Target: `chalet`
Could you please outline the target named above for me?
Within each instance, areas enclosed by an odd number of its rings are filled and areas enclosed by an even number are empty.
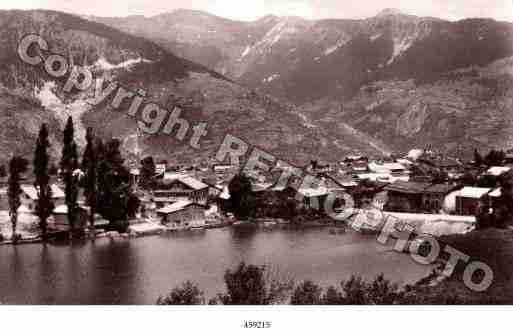
[[[35,212],[38,199],[38,192],[36,188],[32,185],[22,185],[21,188],[22,192],[20,196],[22,204],[26,206],[31,212]],[[51,184],[52,197],[51,195],[52,201],[56,207],[60,205],[64,204],[65,198],[65,193],[55,184]]]
[[[430,155],[423,155],[418,161],[419,163],[427,165],[438,170],[442,170],[448,173],[452,173],[460,171],[463,164],[458,160],[452,158],[439,156],[437,157]]]
[[[431,183],[417,182],[407,182],[397,181],[385,187],[385,190],[388,194],[388,200],[385,206],[385,211],[398,212],[415,212],[422,209],[423,203],[423,192],[432,185]]]
[[[192,177],[179,174],[172,174],[166,173],[163,179],[157,184],[157,188],[154,192],[154,199],[158,207],[162,207],[169,204],[179,201],[190,201],[201,204],[206,204],[208,199],[209,187],[208,185]]]
[[[456,196],[456,213],[459,215],[475,215],[480,212],[483,208],[488,208],[490,204],[488,195],[492,189],[490,188],[465,187],[459,191]]]
[[[208,208],[204,205],[189,201],[179,201],[177,202],[157,210],[157,214],[161,219],[161,223],[172,229],[180,229],[199,228],[205,226],[205,210]]]
[[[429,182],[395,182],[386,187],[385,189],[388,193],[388,201],[384,208],[388,211],[395,212],[413,212],[438,213],[443,209],[445,197],[452,192],[457,190],[460,187],[447,184],[433,184]]]
[[[458,189],[458,186],[446,184],[435,184],[423,190],[422,199],[422,207],[424,211],[428,211],[430,213],[437,213],[443,209],[444,201],[447,195],[454,191]]]

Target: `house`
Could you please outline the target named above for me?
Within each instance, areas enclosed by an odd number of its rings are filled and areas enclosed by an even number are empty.
[[[213,164],[212,170],[217,174],[223,174],[234,171],[234,166],[233,166],[229,164],[215,164],[214,166]]]
[[[157,176],[161,176],[165,174],[167,166],[167,163],[159,163],[155,164],[155,173]]]
[[[68,217],[68,209],[67,205],[59,205],[53,210],[52,215],[52,219],[48,220],[48,225],[49,229],[59,231],[67,231],[71,230]],[[85,229],[88,225],[88,211],[81,207],[78,207],[76,218],[74,225],[74,230],[80,229]]]
[[[459,187],[454,185],[444,184],[435,184],[423,190],[422,199],[422,206],[423,210],[432,213],[436,213],[440,212],[443,208],[445,197],[452,192],[458,189]]]
[[[426,189],[432,185],[431,183],[421,182],[407,182],[397,181],[384,188],[388,195],[388,200],[385,206],[385,211],[398,212],[415,212],[423,208],[423,194]]]
[[[456,213],[459,215],[474,215],[478,214],[481,210],[490,206],[489,196],[488,194],[493,190],[490,188],[465,187],[459,191],[456,196]]]
[[[36,188],[32,185],[21,185],[22,192],[20,196],[21,202],[24,205],[32,212],[35,212],[38,199],[38,192]],[[65,203],[65,193],[55,184],[50,185],[52,194],[51,198],[53,203],[56,207]]]
[[[206,184],[192,177],[181,174],[174,174],[166,173],[163,179],[158,182],[157,188],[154,192],[154,200],[158,207],[163,207],[166,205],[179,201],[190,201],[205,205],[207,202],[209,191],[209,186]]]
[[[368,167],[368,163],[365,161],[356,161],[351,164],[351,171],[354,173],[360,173],[367,172],[369,168]]]
[[[313,209],[324,210],[324,204],[329,194],[329,190],[325,187],[321,186],[316,188],[300,188],[297,192],[297,197],[301,202],[305,208],[309,209]]]
[[[369,170],[375,173],[391,174],[394,173],[402,173],[406,172],[406,167],[403,165],[397,162],[379,163],[375,162],[371,162],[368,166]]]
[[[388,201],[385,206],[385,210],[393,212],[413,212],[434,213],[438,213],[443,209],[445,197],[452,192],[458,189],[458,186],[447,184],[433,184],[429,182],[399,182],[399,181],[389,185],[385,189],[388,194]]]
[[[189,201],[179,201],[177,202],[157,210],[157,214],[161,219],[161,223],[172,229],[178,229],[199,228],[205,226],[205,210],[208,208],[204,205]]]

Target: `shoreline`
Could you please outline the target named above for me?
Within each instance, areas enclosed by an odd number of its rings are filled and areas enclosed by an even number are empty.
[[[112,240],[119,239],[127,240],[155,236],[160,236],[168,233],[179,232],[200,232],[215,229],[230,227],[242,227],[269,230],[289,228],[305,229],[314,228],[331,228],[339,231],[342,228],[331,222],[314,221],[301,224],[294,224],[289,221],[280,223],[279,219],[269,219],[269,221],[261,221],[266,219],[257,219],[259,220],[239,221],[232,223],[225,223],[211,227],[207,226],[198,228],[170,228],[160,224],[152,223],[153,228],[145,230],[133,230],[126,233],[121,233],[117,231],[106,231],[101,229],[95,231],[95,235],[93,238],[89,230],[79,238],[73,239],[60,239],[53,237],[44,242],[41,236],[25,238],[22,238],[15,243],[11,239],[0,242],[0,246],[11,245],[23,245],[58,242],[89,241],[93,241],[97,239],[108,238]],[[62,234],[67,232],[52,233],[55,234]],[[270,222],[275,222],[272,224],[267,224]]]

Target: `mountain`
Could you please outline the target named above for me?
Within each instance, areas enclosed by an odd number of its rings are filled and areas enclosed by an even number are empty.
[[[393,9],[385,9],[374,17],[358,20],[333,19],[307,20],[301,18],[268,16],[253,22],[238,22],[221,18],[202,12],[182,10],[152,17],[132,17],[112,19],[89,18],[153,40],[168,50],[176,51],[185,58],[194,59],[240,83],[299,107],[302,116],[315,125],[331,132],[349,127],[395,150],[402,150],[434,143],[445,151],[455,151],[463,148],[468,154],[472,144],[484,149],[503,145],[504,140],[497,140],[497,133],[509,130],[508,124],[495,116],[502,113],[507,99],[502,95],[509,95],[511,72],[508,59],[513,55],[513,24],[486,19],[468,19],[452,22],[430,17],[419,17],[405,14]],[[502,71],[490,71],[490,67],[500,67]],[[486,129],[475,123],[486,123]]]
[[[58,161],[62,129],[69,114],[74,118],[79,146],[84,147],[85,127],[92,127],[100,137],[120,139],[125,155],[134,162],[137,149],[143,152],[141,156],[152,155],[159,159],[196,162],[214,157],[226,134],[230,133],[286,161],[301,165],[314,158],[337,160],[342,155],[354,150],[378,155],[388,150],[386,146],[349,126],[335,132],[329,132],[309,123],[294,107],[242,86],[202,65],[175,55],[167,49],[145,38],[120,31],[109,26],[66,13],[40,10],[28,11],[0,11],[0,40],[3,46],[0,50],[0,91],[3,97],[0,103],[0,115],[8,127],[2,131],[0,160],[5,162],[14,152],[30,158],[39,125],[44,122],[50,124],[53,162]],[[138,130],[137,119],[126,114],[130,104],[125,103],[117,110],[110,106],[114,94],[99,104],[92,104],[92,90],[81,91],[74,89],[68,94],[63,89],[71,68],[63,78],[55,79],[44,70],[42,65],[32,66],[22,61],[17,54],[18,43],[25,35],[37,33],[48,42],[49,51],[41,50],[39,54],[46,58],[51,54],[61,54],[71,64],[89,68],[98,77],[117,82],[128,91],[146,90],[145,104],[153,102],[170,110],[176,105],[183,109],[182,116],[193,125],[206,121],[208,133],[201,141],[201,148],[197,150],[188,145],[192,129],[182,143],[172,134],[143,134]],[[210,25],[228,24],[226,20],[212,17]],[[140,17],[131,17],[135,20],[145,20]],[[168,20],[164,14],[160,19]],[[271,24],[264,21],[257,24]]]

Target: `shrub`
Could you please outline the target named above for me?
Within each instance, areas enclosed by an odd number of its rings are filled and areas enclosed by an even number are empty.
[[[181,286],[174,289],[165,297],[159,297],[157,301],[157,305],[200,305],[205,303],[204,293],[195,285],[192,282],[188,281],[182,284]]]

